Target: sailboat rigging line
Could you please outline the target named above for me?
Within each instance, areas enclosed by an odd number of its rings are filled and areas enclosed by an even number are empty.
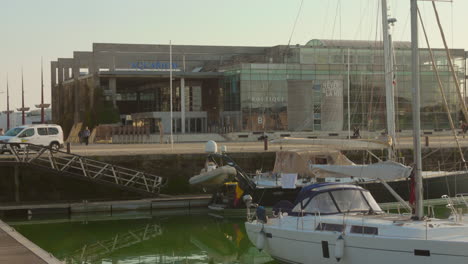
[[[300,6],[294,23],[293,28],[291,32],[290,38],[289,39],[287,47],[288,46],[289,48],[291,40],[295,30],[296,25],[302,9],[303,3],[304,0],[301,0]]]
[[[336,22],[337,18],[339,19],[340,19],[340,28],[341,26],[341,16],[338,17],[338,16],[341,11],[341,0],[338,0],[335,12],[335,16],[333,24],[331,39],[334,39],[334,35]],[[341,40],[341,28],[338,30],[340,30],[339,37]]]
[[[450,198],[451,197],[449,184],[448,179],[449,175],[447,175],[443,178],[445,178],[447,190],[447,194]]]
[[[425,159],[435,153],[441,150],[440,149],[439,147],[438,149],[436,149],[433,151],[432,151],[423,157],[422,159]],[[445,162],[444,164],[446,164]]]
[[[460,103],[465,119],[466,122],[468,122],[468,112],[466,106],[465,101],[461,93],[461,89],[460,84],[458,80],[457,74],[455,72],[452,60],[452,57],[448,48],[447,42],[445,36],[445,34],[442,28],[439,15],[434,1],[432,4],[436,18],[440,33],[444,44],[445,50],[446,51],[450,69],[453,76],[453,80],[456,86],[457,94],[459,98]]]
[[[435,61],[432,49],[428,40],[428,38],[422,18],[418,7],[418,15],[424,34],[426,42],[430,56],[434,72],[438,81],[438,86],[441,93],[444,104],[444,107],[447,114],[452,132],[455,140],[458,147],[458,150],[462,161],[465,163],[465,160],[463,152],[459,141],[457,135],[453,121],[448,104],[444,89]],[[450,60],[450,56],[448,59]]]
[[[266,190],[264,188],[262,192],[262,193],[258,201],[258,204],[261,204],[262,202],[262,200]]]
[[[367,118],[367,128],[368,130],[372,130],[376,127],[372,119],[374,99],[374,93],[375,83],[374,83],[376,78],[373,74],[371,80],[371,82],[370,87],[371,85],[369,103],[369,108]],[[374,46],[377,47],[378,30],[379,18],[380,1],[377,1],[377,8],[376,21],[375,25],[376,25],[374,41]],[[377,50],[377,49],[373,49],[372,54],[375,58]]]
[[[326,0],[327,4],[325,19],[322,21],[324,21],[324,25],[322,27],[322,31],[321,36],[324,36],[326,28],[328,18],[329,10],[330,5],[331,1],[327,1]]]

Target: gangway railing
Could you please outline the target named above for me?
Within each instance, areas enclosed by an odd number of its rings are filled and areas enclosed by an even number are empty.
[[[83,245],[82,248],[77,250],[69,256],[66,259],[65,263],[92,263],[120,249],[124,248],[146,241],[162,234],[162,230],[160,226],[156,224],[147,224],[146,226],[136,229],[116,234],[116,235],[108,239],[99,241],[92,243]]]
[[[7,145],[17,163],[24,165],[49,169],[59,174],[74,176],[79,178],[106,184],[111,184],[117,187],[128,189],[148,194],[159,194],[160,190],[167,182],[166,178],[135,170],[99,161],[78,155],[65,152],[42,146],[25,143],[18,144],[8,143],[1,143]]]

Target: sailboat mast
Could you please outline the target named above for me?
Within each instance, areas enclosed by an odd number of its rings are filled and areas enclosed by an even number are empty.
[[[389,31],[390,23],[394,21],[389,21],[387,9],[387,0],[382,0],[382,17],[383,39],[384,52],[385,76],[386,105],[386,112],[387,128],[388,136],[391,138],[392,146],[389,147],[388,152],[388,159],[393,161],[394,157],[392,147],[396,142],[395,120],[394,99],[393,74],[393,59],[391,45],[391,37]]]
[[[348,139],[351,139],[351,117],[350,98],[350,57],[350,50],[348,47],[347,54],[347,94],[347,102],[348,120]]]
[[[416,219],[420,220],[424,217],[423,204],[423,195],[422,174],[421,176],[422,168],[421,148],[420,133],[420,87],[419,64],[418,35],[418,20],[417,13],[418,11],[417,0],[411,0],[411,32],[412,54],[412,85],[413,107],[413,143],[414,161],[415,165],[414,169],[415,185],[415,194],[416,202],[415,211],[413,217]]]

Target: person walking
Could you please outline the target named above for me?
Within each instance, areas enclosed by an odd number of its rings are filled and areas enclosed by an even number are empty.
[[[90,129],[89,131],[88,127],[86,127],[82,134],[84,141],[85,145],[87,146],[89,142],[90,133]]]

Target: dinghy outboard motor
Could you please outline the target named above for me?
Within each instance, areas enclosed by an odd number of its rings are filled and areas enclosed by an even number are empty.
[[[257,220],[263,222],[263,223],[267,223],[268,219],[267,220],[266,209],[262,206],[258,206],[256,210],[256,214]]]

